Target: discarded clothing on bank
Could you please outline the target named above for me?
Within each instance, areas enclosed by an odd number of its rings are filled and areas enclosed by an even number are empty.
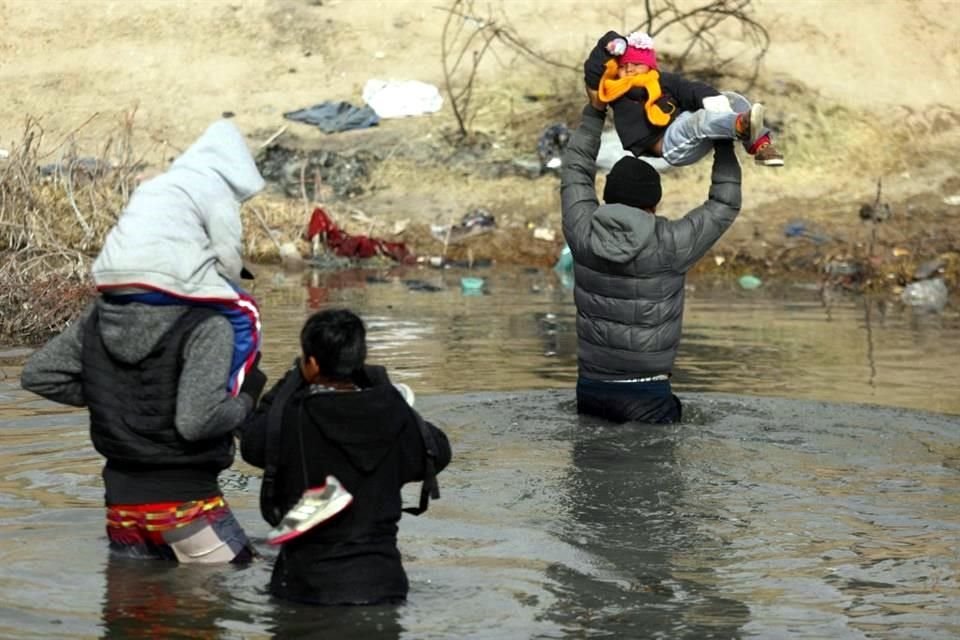
[[[313,106],[295,111],[284,113],[284,118],[316,126],[326,133],[332,133],[375,126],[379,121],[379,115],[369,106],[357,107],[347,102],[327,101]]]
[[[436,86],[418,81],[390,81],[375,79],[370,79],[365,84],[362,94],[364,102],[375,111],[380,118],[399,118],[437,112],[442,108],[443,99]]]
[[[942,311],[946,305],[949,293],[943,277],[938,277],[908,284],[901,293],[902,302],[912,307],[930,311]]]
[[[608,172],[613,166],[618,161],[623,157],[632,154],[624,149],[615,129],[612,128],[601,132],[601,144],[596,161],[598,170]]]
[[[412,291],[433,292],[443,291],[442,287],[421,280],[413,279],[403,281],[407,288]]]
[[[453,225],[431,225],[431,233],[436,239],[453,244],[474,236],[493,231],[496,225],[494,215],[484,208],[477,208],[464,215],[460,223]]]
[[[67,159],[61,162],[42,165],[38,168],[40,175],[47,177],[61,175],[73,177],[79,177],[83,176],[91,178],[104,176],[114,169],[110,162],[93,157],[80,157]],[[135,168],[141,168],[141,164]]]
[[[830,241],[830,237],[823,234],[815,233],[809,230],[805,222],[801,220],[794,220],[785,225],[784,230],[784,234],[786,238],[805,238],[810,240],[817,244],[822,244]]]
[[[942,275],[947,264],[943,257],[938,257],[919,264],[915,269],[913,275],[913,279],[918,281],[928,279],[938,275]]]
[[[537,151],[541,166],[541,171],[558,170],[562,163],[561,158],[570,136],[570,132],[567,126],[561,123],[552,125],[545,129],[538,140],[537,147]]]
[[[319,234],[327,247],[334,251],[336,255],[352,258],[368,258],[380,255],[386,256],[402,263],[413,261],[414,257],[403,242],[389,242],[381,239],[369,237],[365,235],[351,235],[342,230],[320,206],[313,210],[307,230],[307,240],[310,241]]]

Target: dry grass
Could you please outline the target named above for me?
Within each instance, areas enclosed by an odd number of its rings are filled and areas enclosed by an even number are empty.
[[[106,234],[113,225],[133,185],[142,162],[133,155],[130,143],[134,113],[123,113],[115,134],[105,139],[93,155],[80,155],[75,135],[98,116],[93,116],[67,136],[45,149],[43,127],[32,117],[26,121],[21,142],[11,149],[9,157],[0,164],[0,280],[5,284],[0,291],[0,342],[32,343],[40,341],[59,331],[88,301],[93,292],[88,273],[92,253],[100,247]]]
[[[305,248],[302,240],[311,212],[317,204],[311,201],[298,201],[276,196],[264,195],[256,198],[243,206],[242,213],[244,233],[244,252],[246,257],[254,262],[270,262],[278,260],[280,256],[280,245],[295,242],[303,255]]]
[[[76,253],[72,259],[67,259],[61,254],[31,254],[7,252],[0,254],[0,278],[4,283],[0,296],[0,344],[36,344],[63,330],[66,324],[80,312],[94,294],[94,289],[88,275],[89,262],[81,253]]]
[[[11,150],[9,158],[0,165],[0,248],[7,250],[69,255],[79,252],[88,253],[97,250],[116,219],[133,186],[143,160],[133,156],[131,141],[134,113],[125,113],[115,135],[107,138],[92,154],[82,155],[77,146],[75,135],[86,123],[45,151],[44,133],[39,121],[32,119],[27,120],[21,142]]]

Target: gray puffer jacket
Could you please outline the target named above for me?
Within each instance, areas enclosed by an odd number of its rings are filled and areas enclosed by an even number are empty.
[[[595,185],[596,161],[605,114],[586,106],[580,127],[573,132],[563,157],[561,180],[563,231],[574,260],[575,298],[577,317],[579,376],[599,380],[629,379],[671,373],[681,335],[685,275],[733,223],[741,208],[741,171],[731,142],[716,143],[711,185],[707,201],[676,221],[621,204],[598,204]]]

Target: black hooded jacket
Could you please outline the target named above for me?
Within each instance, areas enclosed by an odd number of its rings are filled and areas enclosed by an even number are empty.
[[[423,479],[426,465],[425,445],[413,411],[389,381],[355,391],[332,391],[304,385],[291,396],[283,412],[275,498],[282,512],[288,511],[300,498],[305,488],[323,485],[327,475],[334,475],[353,496],[353,503],[337,516],[283,545],[275,565],[271,581],[271,592],[278,597],[317,604],[358,604],[405,598],[409,586],[397,546],[398,523],[402,509],[401,486]],[[282,379],[264,398],[243,429],[240,454],[247,463],[263,468],[266,462],[267,416],[278,391],[285,384]],[[451,449],[443,431],[427,422],[437,447],[436,468],[438,472],[450,462]]]
[[[614,124],[623,147],[638,156],[650,155],[649,150],[663,134],[667,126],[674,121],[679,114],[685,111],[695,111],[703,108],[703,98],[720,95],[715,88],[705,83],[689,80],[675,73],[661,72],[659,82],[662,94],[655,104],[671,118],[666,126],[653,125],[647,117],[645,106],[648,96],[646,89],[635,87],[611,103],[614,114]],[[612,57],[605,51],[605,46],[611,39],[624,37],[611,30],[599,40],[584,63],[584,79],[587,87],[597,90],[605,69],[604,64]]]
[[[638,156],[651,155],[649,150],[664,133],[667,127],[683,111],[696,111],[703,108],[703,98],[719,95],[719,91],[704,83],[688,80],[674,73],[660,72],[660,83],[662,95],[655,103],[671,117],[668,125],[658,126],[651,123],[647,117],[645,106],[648,96],[646,89],[636,87],[630,90],[624,95],[611,103],[614,115],[614,124],[623,147]]]

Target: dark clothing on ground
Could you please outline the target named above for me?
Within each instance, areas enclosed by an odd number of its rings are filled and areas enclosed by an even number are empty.
[[[595,189],[596,163],[604,114],[588,105],[583,111],[582,123],[572,134],[563,158],[561,181],[563,231],[574,260],[575,302],[577,310],[578,376],[598,381],[628,380],[672,373],[681,333],[686,272],[711,248],[737,217],[741,204],[741,171],[731,142],[716,142],[709,199],[679,219],[670,219],[621,204],[599,204]]]
[[[397,545],[397,534],[402,505],[401,486],[425,478],[426,450],[414,413],[394,386],[385,382],[355,391],[334,391],[305,384],[293,394],[284,409],[280,440],[280,463],[275,481],[275,500],[283,513],[295,505],[305,489],[322,485],[327,475],[334,475],[354,498],[351,505],[332,519],[283,544],[272,573],[270,592],[277,597],[314,604],[366,604],[405,599],[409,587]],[[262,469],[266,463],[266,443],[269,409],[284,383],[283,379],[266,394],[243,428],[240,453],[245,461]],[[436,471],[443,469],[451,459],[449,441],[440,429],[426,422],[437,444]]]
[[[580,376],[577,383],[577,401],[578,413],[593,415],[615,423],[621,423],[630,421],[654,424],[680,422],[683,407],[678,397],[672,393],[671,385],[669,380],[643,382],[610,382],[591,380]]]
[[[103,473],[106,504],[137,504],[186,501],[219,495],[218,472],[231,464],[234,453],[231,435],[252,407],[252,399],[244,393],[231,398],[225,390],[233,347],[233,330],[227,318],[188,306],[157,306],[134,303],[117,305],[99,297],[64,331],[31,356],[22,372],[22,387],[56,402],[91,408],[91,435],[97,449],[108,458]],[[86,331],[89,322],[97,322],[90,336]]]
[[[332,133],[354,129],[368,128],[377,125],[379,121],[379,115],[368,105],[358,107],[343,101],[327,101],[313,106],[282,114],[288,119],[316,126],[326,133]]]

